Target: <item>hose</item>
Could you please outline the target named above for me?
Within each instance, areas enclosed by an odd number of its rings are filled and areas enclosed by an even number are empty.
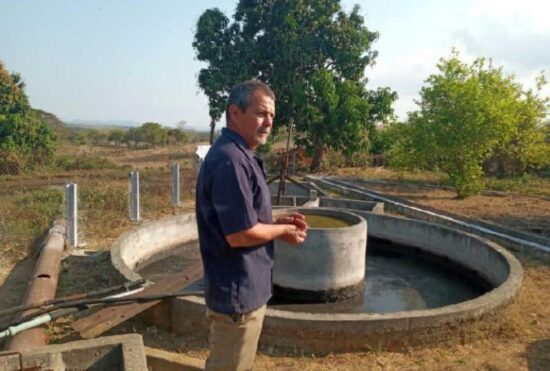
[[[96,297],[118,291],[123,290],[127,291],[134,287],[143,285],[146,281],[144,278],[133,282],[127,282],[123,284],[103,289],[94,291],[66,296],[65,297],[47,300],[42,302],[20,305],[4,310],[0,311],[0,318],[9,315],[32,309],[41,308],[47,306],[53,306],[60,303],[69,302],[86,298]]]
[[[102,305],[119,305],[131,303],[141,303],[151,301],[160,300],[168,298],[203,294],[203,291],[184,291],[172,294],[159,294],[140,296],[126,297],[122,297],[115,295],[117,297],[95,298],[87,298],[79,300],[70,301],[59,303],[54,307],[42,309],[31,314],[22,317],[12,322],[4,331],[0,332],[0,338],[12,336],[22,331],[38,326],[65,315],[88,309],[93,305],[101,304]],[[58,310],[61,314],[57,315]],[[56,312],[51,315],[50,312]]]

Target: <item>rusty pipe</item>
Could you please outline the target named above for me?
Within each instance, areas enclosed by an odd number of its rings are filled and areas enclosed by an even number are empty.
[[[34,269],[33,275],[27,287],[22,305],[31,305],[40,303],[55,298],[62,256],[64,251],[65,241],[65,221],[56,221],[49,232]],[[5,349],[12,351],[27,348],[35,348],[47,345],[47,338],[45,330],[45,325],[24,331],[11,338]],[[20,314],[21,317],[30,315],[37,310],[31,309]]]

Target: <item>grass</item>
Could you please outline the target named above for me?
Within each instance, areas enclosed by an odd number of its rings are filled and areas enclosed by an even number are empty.
[[[445,186],[449,185],[447,176],[442,173],[427,171],[396,171],[388,168],[374,167],[366,168],[343,168],[335,169],[334,173],[338,175],[353,176],[372,179],[419,184],[425,184]],[[490,190],[517,193],[538,196],[550,197],[550,177],[545,177],[534,174],[526,174],[522,176],[505,178],[489,177],[484,177],[485,190]]]
[[[550,197],[550,177],[543,177],[531,174],[526,174],[522,176],[510,178],[486,178],[486,188],[491,190],[502,191]]]
[[[87,147],[64,145],[52,166],[16,176],[0,176],[0,262],[15,261],[27,254],[35,239],[45,231],[53,221],[63,217],[65,212],[64,187],[66,183],[73,182],[78,183],[80,240],[86,243],[87,248],[101,249],[126,230],[135,227],[128,219],[128,174],[132,167],[115,163],[111,160],[117,154],[126,155],[128,151],[115,151],[110,148],[89,150]],[[170,171],[167,164],[171,158],[188,159],[191,149],[179,147],[159,156],[158,167],[151,167],[140,170],[141,198],[142,218],[153,219],[176,212],[171,204]],[[186,160],[181,169],[181,181],[188,184],[194,182],[194,171]],[[181,200],[188,204],[193,197],[191,191],[181,193]],[[149,151],[134,151],[139,155],[146,156]]]

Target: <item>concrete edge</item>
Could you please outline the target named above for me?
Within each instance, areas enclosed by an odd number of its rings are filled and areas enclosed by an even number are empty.
[[[354,193],[367,198],[385,203],[387,209],[403,215],[417,219],[433,221],[442,224],[451,226],[465,231],[482,235],[504,246],[513,250],[528,253],[538,258],[547,260],[550,259],[550,247],[548,244],[548,239],[514,230],[510,230],[496,224],[472,219],[445,212],[435,211],[431,208],[427,208],[421,205],[391,196],[387,196],[375,191],[367,190],[362,191],[354,188],[361,188],[358,184],[351,189],[350,184],[344,185],[333,182],[345,182],[338,179],[333,179],[327,180],[321,177],[317,178],[313,177],[308,177],[313,181],[321,183],[328,188],[335,189],[347,195]]]
[[[145,346],[145,352],[150,371],[197,371],[205,369],[205,360],[194,358],[178,353],[171,352],[164,350]]]
[[[438,326],[455,326],[468,321],[475,321],[495,313],[515,301],[519,294],[523,279],[523,269],[515,257],[505,249],[497,244],[484,238],[438,224],[398,217],[351,210],[361,216],[365,215],[382,221],[399,221],[413,224],[421,229],[433,228],[437,230],[442,229],[447,233],[469,239],[498,255],[505,265],[499,269],[507,270],[507,277],[496,288],[481,296],[471,300],[434,309],[397,312],[386,314],[345,314],[341,313],[331,314],[326,313],[320,314],[291,312],[272,309],[267,309],[265,327],[269,328],[272,322],[277,324],[278,328],[286,327],[291,332],[297,332],[303,334],[313,331],[318,334],[326,330],[332,336],[343,336],[348,344],[351,338],[356,338],[360,341],[365,341],[364,337],[382,333],[396,332],[407,333],[423,333],[427,331],[437,331]],[[199,297],[188,297],[172,300],[172,306],[177,313],[186,312],[185,306],[192,305],[201,307],[204,313],[204,300]],[[264,331],[268,342],[279,342],[274,335],[271,339],[268,331]],[[297,340],[298,344],[307,349],[307,335],[305,339]],[[116,249],[124,248],[123,244],[117,244]],[[334,335],[335,330],[339,335]]]
[[[113,347],[121,346],[121,356],[125,370],[134,371],[148,371],[145,355],[142,336],[138,334],[124,334],[85,340],[78,340],[66,343],[49,345],[37,348],[20,350],[24,358],[47,354],[74,352],[76,351],[92,353],[91,355],[92,359],[98,348]],[[86,358],[82,356],[78,358]]]

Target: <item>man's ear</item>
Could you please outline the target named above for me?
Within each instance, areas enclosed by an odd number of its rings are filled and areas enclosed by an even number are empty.
[[[238,119],[240,114],[242,113],[239,107],[235,104],[231,104],[229,107],[228,112],[229,110],[229,116],[231,120],[231,121],[236,122]]]

